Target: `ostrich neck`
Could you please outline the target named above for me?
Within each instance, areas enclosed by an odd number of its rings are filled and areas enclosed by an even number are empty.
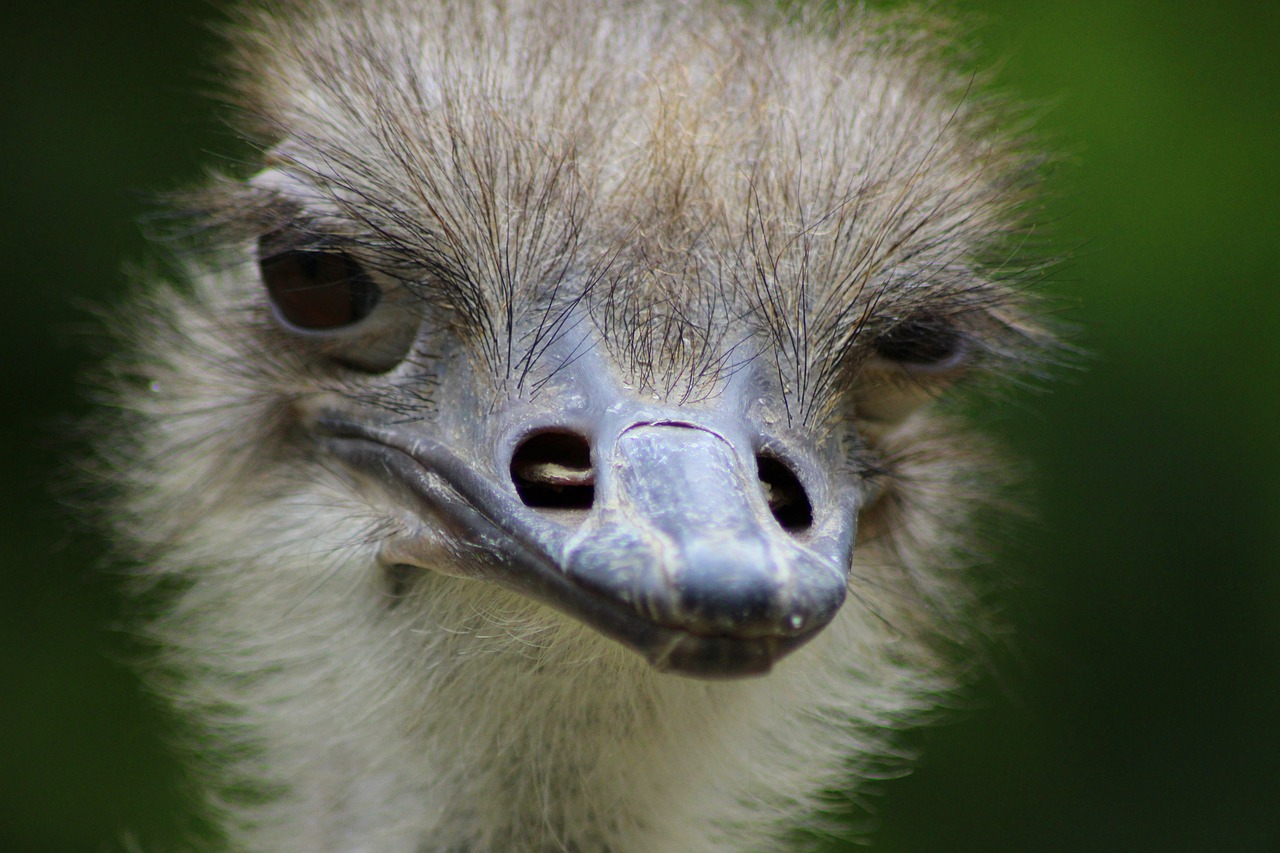
[[[729,682],[704,682],[655,672],[638,657],[557,615],[484,584],[437,576],[425,590],[387,610],[385,594],[378,597],[383,613],[367,612],[360,625],[334,626],[326,653],[302,652],[277,670],[270,701],[240,699],[284,793],[243,822],[251,827],[237,845],[252,850],[359,850],[373,853],[447,851],[716,851],[743,850],[742,831],[756,839],[785,810],[768,808],[769,801],[796,801],[832,777],[832,768],[778,746],[789,737],[823,740],[817,717],[798,710],[816,698],[783,668],[768,678]],[[323,609],[323,591],[314,591],[303,606]],[[289,654],[283,637],[272,653]]]

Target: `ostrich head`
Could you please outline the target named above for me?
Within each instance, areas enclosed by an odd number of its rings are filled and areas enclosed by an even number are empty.
[[[184,285],[156,288],[139,303],[122,409],[132,412],[111,449],[129,483],[119,525],[157,577],[173,579],[173,607],[155,626],[179,677],[168,687],[227,747],[214,765],[226,789],[255,796],[222,800],[237,850],[710,850],[766,847],[779,818],[884,754],[883,732],[925,710],[949,681],[935,642],[973,630],[962,566],[985,456],[936,399],[952,386],[1022,369],[1037,345],[1007,260],[1019,239],[1029,163],[991,108],[934,54],[935,32],[853,11],[838,21],[688,4],[328,0],[244,11],[234,40],[241,125],[263,155],[247,176],[218,178],[197,199],[208,236],[184,260]]]

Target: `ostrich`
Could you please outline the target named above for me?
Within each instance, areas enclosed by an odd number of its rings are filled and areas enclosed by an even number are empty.
[[[200,728],[201,774],[228,849],[266,851],[611,851],[631,853],[794,849],[796,825],[819,826],[823,792],[881,775],[897,755],[892,733],[927,716],[964,671],[954,652],[985,630],[967,566],[975,562],[974,521],[998,467],[944,392],[1024,372],[1047,344],[1022,287],[1035,163],[1010,117],[952,66],[944,29],[920,15],[883,16],[857,7],[825,13],[656,0],[455,2],[442,0],[280,0],[236,12],[229,54],[239,128],[262,156],[244,175],[216,175],[187,201],[196,223],[175,277],[140,294],[123,321],[129,354],[115,363],[117,424],[102,453],[123,485],[111,518],[120,540],[165,605],[150,627],[163,652],[158,683]]]

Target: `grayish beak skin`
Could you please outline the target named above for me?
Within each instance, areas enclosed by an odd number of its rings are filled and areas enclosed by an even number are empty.
[[[476,400],[465,357],[451,358],[441,377],[467,385],[475,407],[413,420],[368,410],[321,411],[311,425],[338,457],[416,505],[413,510],[439,520],[469,546],[465,574],[496,582],[560,610],[644,656],[656,669],[706,679],[761,675],[828,625],[844,601],[863,487],[833,440],[821,446],[798,429],[776,427],[778,394],[759,358],[729,373],[714,396],[683,406],[642,398],[614,378],[599,341],[576,335],[548,357],[550,379],[537,394],[513,394],[497,405]],[[414,549],[402,542],[383,556],[387,563],[401,563]],[[529,440],[549,436],[548,451],[526,455]]]

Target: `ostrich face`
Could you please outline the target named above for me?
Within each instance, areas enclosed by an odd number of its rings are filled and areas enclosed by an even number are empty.
[[[390,571],[413,567],[495,582],[557,608],[637,651],[659,669],[711,678],[761,673],[826,625],[844,600],[857,517],[869,485],[851,448],[854,430],[805,426],[789,413],[778,360],[767,356],[767,321],[737,281],[693,269],[694,280],[663,292],[653,279],[664,271],[625,254],[633,250],[626,237],[607,242],[611,258],[584,269],[571,254],[553,276],[515,284],[532,290],[523,311],[510,313],[501,341],[511,353],[475,351],[494,329],[471,329],[457,306],[468,299],[464,274],[416,265],[414,256],[391,262],[361,238],[322,236],[317,221],[343,222],[341,205],[328,213],[310,170],[280,165],[250,181],[251,190],[264,191],[274,228],[256,240],[257,278],[271,316],[269,346],[296,346],[304,363],[343,382],[303,397],[293,406],[297,425],[315,448],[365,480],[375,482],[423,519],[422,532],[388,537],[378,558]],[[700,339],[696,362],[653,366],[654,357],[678,360],[692,338]],[[933,343],[930,363],[957,360],[949,344]],[[660,342],[644,323],[663,323]],[[655,296],[663,301],[656,307],[637,304]]]
[[[1011,232],[1020,168],[979,111],[956,107],[947,73],[920,56],[898,57],[867,34],[816,42],[799,28],[766,36],[711,11],[614,10],[639,17],[622,30],[574,3],[560,26],[531,11],[367,11],[325,4],[289,20],[255,19],[244,44],[248,109],[267,157],[250,180],[222,180],[208,198],[230,274],[205,297],[271,416],[256,416],[303,450],[289,477],[305,482],[308,471],[347,478],[390,518],[376,542],[376,561],[393,578],[429,571],[498,585],[551,606],[638,652],[659,669],[708,678],[760,674],[829,624],[845,599],[858,524],[895,490],[894,444],[921,407],[959,378],[1003,363],[1024,335],[1010,291],[981,266]]]

